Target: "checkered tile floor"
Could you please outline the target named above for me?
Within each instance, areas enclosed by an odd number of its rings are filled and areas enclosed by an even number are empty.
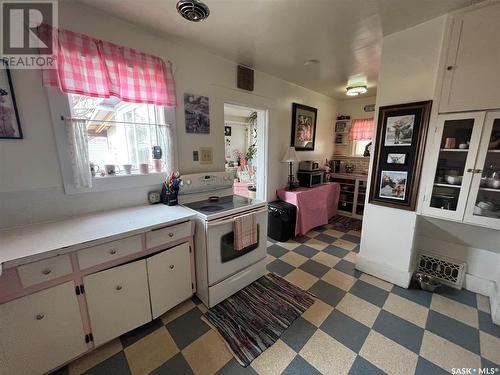
[[[359,248],[359,233],[335,231],[329,224],[294,240],[283,243],[268,241],[268,269],[295,284],[314,293],[318,298],[314,305],[292,324],[275,345],[268,349],[247,368],[241,367],[233,358],[219,337],[200,318],[205,308],[196,298],[187,301],[153,322],[137,329],[102,347],[57,372],[61,374],[256,374],[349,374],[353,375],[398,374],[449,374],[453,368],[500,368],[500,327],[491,323],[488,298],[470,292],[445,288],[438,294],[403,289],[354,269],[354,261]]]

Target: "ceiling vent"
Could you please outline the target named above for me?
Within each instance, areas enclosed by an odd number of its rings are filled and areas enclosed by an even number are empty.
[[[210,12],[208,6],[202,2],[197,0],[179,0],[176,6],[178,13],[184,18],[192,22],[199,22],[205,19],[209,16]]]

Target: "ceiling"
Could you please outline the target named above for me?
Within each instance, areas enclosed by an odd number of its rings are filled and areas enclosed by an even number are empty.
[[[405,29],[459,8],[469,5],[478,0],[204,0],[210,9],[210,16],[204,22],[194,23],[185,20],[178,15],[175,7],[177,0],[79,0],[84,3],[140,25],[159,34],[185,41],[209,52],[324,94],[346,100],[345,88],[350,80],[355,82],[365,80],[369,88],[367,95],[375,94],[383,36]],[[310,59],[319,60],[319,63],[303,64]]]

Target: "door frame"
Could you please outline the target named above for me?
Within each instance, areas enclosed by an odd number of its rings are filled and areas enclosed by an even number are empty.
[[[257,161],[256,159],[257,174],[256,178],[257,182],[256,186],[257,190],[256,194],[256,198],[263,201],[267,201],[267,181],[266,177],[268,172],[269,150],[268,138],[269,128],[268,124],[269,122],[269,108],[263,108],[259,106],[226,100],[224,100],[222,104],[226,105],[226,104],[244,109],[256,110],[257,114]]]

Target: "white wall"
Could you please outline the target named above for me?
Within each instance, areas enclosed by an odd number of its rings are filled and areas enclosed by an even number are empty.
[[[366,96],[368,97],[361,96],[361,97],[354,99],[339,100],[337,103],[338,109],[337,111],[339,115],[350,115],[352,120],[353,119],[373,118],[376,112],[365,112],[363,108],[367,105],[372,105],[376,103],[376,96]]]
[[[236,64],[179,42],[155,36],[135,26],[83,5],[70,2],[59,2],[59,23],[61,27],[124,45],[171,60],[174,64],[174,70],[179,106],[177,111],[179,166],[181,173],[205,171],[224,170],[224,103],[242,104],[250,107],[268,110],[269,128],[269,159],[267,189],[269,199],[275,198],[275,189],[286,184],[287,168],[280,161],[290,141],[292,101],[318,108],[316,147],[314,152],[299,152],[300,157],[306,159],[324,159],[332,154],[333,127],[336,111],[336,103],[333,99],[260,72],[255,71],[255,91],[251,93],[236,88]],[[145,203],[147,190],[153,190],[156,186],[108,192],[78,194],[70,196],[64,194],[46,94],[40,83],[40,71],[13,71],[13,81],[25,139],[20,141],[0,141],[0,227],[4,227],[62,216]],[[206,95],[210,100],[211,131],[209,135],[185,134],[184,126],[183,93]],[[204,165],[192,161],[192,151],[201,146],[212,146],[214,154],[214,165]]]
[[[444,33],[445,17],[443,16],[429,21],[406,30],[384,37],[380,68],[376,102],[376,112],[380,106],[433,99],[437,75],[440,52]],[[356,266],[361,270],[370,273],[407,288],[411,275],[410,269],[414,247],[414,240],[417,221],[417,213],[370,204],[367,197],[364,214],[361,244]],[[370,164],[370,176],[373,163],[371,159]]]

